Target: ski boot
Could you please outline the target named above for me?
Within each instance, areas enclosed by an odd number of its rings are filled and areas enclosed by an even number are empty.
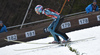
[[[66,43],[71,42],[71,39],[69,37],[67,40],[63,40],[62,43]]]
[[[49,42],[49,44],[60,44],[60,40],[59,42],[57,41],[52,41],[54,42]]]

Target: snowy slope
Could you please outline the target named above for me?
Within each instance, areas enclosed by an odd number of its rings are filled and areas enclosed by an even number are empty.
[[[58,47],[58,45],[54,45],[56,46],[42,48],[34,49],[32,48],[35,48],[43,46],[47,46],[49,44],[32,44],[20,43],[22,44],[17,44],[4,47],[0,48],[0,55],[76,55],[76,53],[71,51],[70,51],[68,47]],[[99,45],[100,39],[100,33],[99,35],[100,31],[100,26],[95,26],[97,27],[87,28],[89,29],[84,29],[68,33],[65,33],[72,39],[70,40],[75,40],[82,39],[90,37],[95,37],[95,39],[82,42],[76,43],[71,45],[71,47],[77,51],[79,53],[81,54],[79,55],[99,55],[100,51],[100,43]],[[32,42],[41,43],[47,43],[54,40],[53,39],[52,37],[48,37],[48,38],[41,39],[33,41],[28,42],[30,43],[34,43]],[[21,49],[28,49],[30,50],[16,51],[14,50],[20,50]]]

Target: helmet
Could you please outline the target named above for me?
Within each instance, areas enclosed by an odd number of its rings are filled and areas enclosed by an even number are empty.
[[[37,5],[35,8],[35,12],[38,14],[40,14],[42,12],[43,6],[41,5]]]

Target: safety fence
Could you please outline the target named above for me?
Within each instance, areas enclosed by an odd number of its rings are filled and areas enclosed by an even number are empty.
[[[24,22],[23,26],[33,24],[43,22],[52,20],[52,18],[48,19],[46,19],[33,22],[25,23]],[[77,15],[82,14],[87,12],[85,11],[80,12],[71,14],[65,15],[65,17],[69,17],[75,15]],[[19,24],[21,25],[18,25],[7,27],[7,29],[15,28],[18,27],[19,27],[23,24]],[[99,9],[100,9],[100,8],[99,7]]]
[[[53,19],[45,19],[47,20],[43,20],[30,23],[24,24],[25,25],[32,24],[33,23],[44,22],[40,24],[38,24],[33,26],[20,29],[10,31],[3,33],[0,34],[0,47],[11,44],[14,44],[14,42],[10,42],[10,40],[16,41],[14,40],[23,41],[28,41],[37,39],[42,38],[48,37],[50,34],[47,28],[52,21],[45,22],[43,21],[51,20]],[[74,14],[80,14],[78,15],[74,15],[73,17],[73,14],[68,15],[64,15],[66,16],[64,21],[61,25],[59,29],[60,30],[65,33],[68,32],[81,29],[90,27],[100,25],[100,11],[89,14],[83,13],[86,11],[82,12],[79,12],[82,14],[76,13]],[[5,39],[9,40],[7,41],[3,40]],[[18,25],[15,27],[19,26],[21,25]],[[72,17],[67,17],[70,16]],[[11,28],[13,27],[8,27]]]
[[[51,17],[50,19],[46,19],[33,22],[23,24],[23,26],[27,25],[34,24],[42,22],[49,21],[53,19]],[[85,11],[82,12],[74,13],[73,14],[65,15],[65,17],[70,17],[70,16],[82,14],[87,12]],[[9,29],[18,27],[22,26],[20,25],[22,24],[18,25],[7,27],[7,29]]]

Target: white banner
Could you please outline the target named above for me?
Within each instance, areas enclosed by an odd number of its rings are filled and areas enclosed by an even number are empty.
[[[7,39],[8,41],[13,40],[17,40],[17,34],[15,34],[13,35],[7,36]]]
[[[63,29],[71,27],[71,23],[70,22],[66,22],[61,24],[61,29]]]
[[[25,31],[26,38],[29,37],[35,36],[35,30],[30,31],[26,32]]]
[[[100,21],[100,15],[97,15],[97,21]]]
[[[44,32],[47,33],[45,32],[49,32],[48,27],[47,26],[45,29],[44,27]]]
[[[88,18],[82,18],[84,19],[79,19],[79,25],[88,24],[89,22]]]

